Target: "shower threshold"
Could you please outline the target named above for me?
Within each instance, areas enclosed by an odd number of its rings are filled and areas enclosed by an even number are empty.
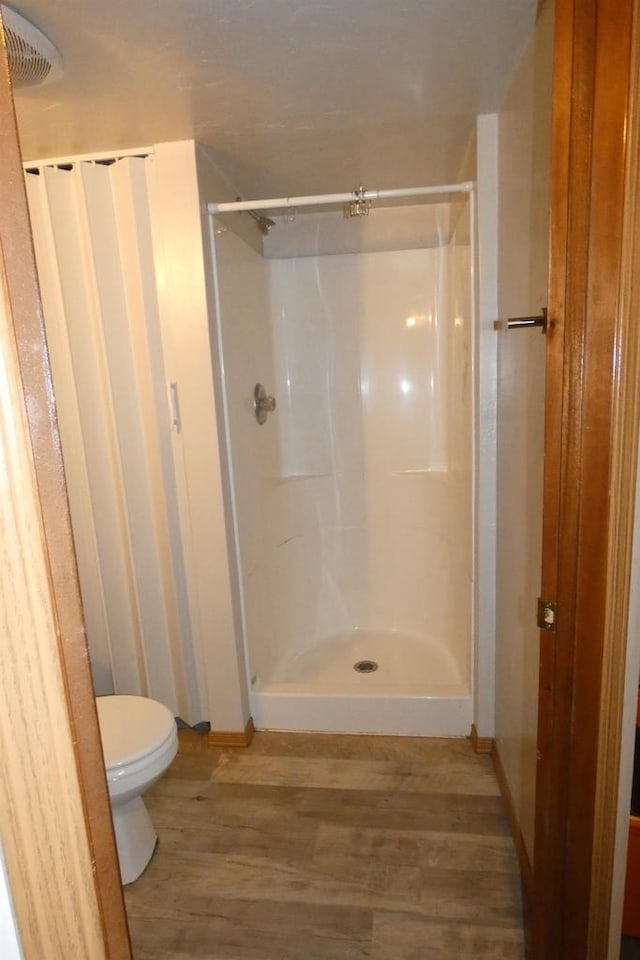
[[[253,721],[257,729],[443,737],[469,735],[472,719],[472,701],[470,687],[461,680],[459,668],[450,652],[440,643],[394,633],[377,633],[356,630],[344,635],[327,639],[279,667],[271,679],[257,678],[250,695]]]
[[[472,721],[472,699],[468,690],[461,685],[441,686],[421,695],[408,695],[392,690],[385,694],[349,693],[320,693],[314,690],[312,685],[298,685],[275,683],[256,686],[251,694],[251,712],[256,729],[269,730],[438,737],[460,737],[469,735]]]

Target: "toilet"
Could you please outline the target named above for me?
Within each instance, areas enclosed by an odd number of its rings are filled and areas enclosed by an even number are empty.
[[[166,771],[176,754],[178,746],[177,730],[174,716],[168,708],[156,701],[144,697],[124,695],[97,696],[96,701],[122,884],[132,883],[141,875],[154,852],[157,836],[141,795]]]

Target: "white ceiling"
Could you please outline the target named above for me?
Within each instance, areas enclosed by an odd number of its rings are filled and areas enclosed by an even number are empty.
[[[449,182],[457,178],[477,113],[496,111],[531,31],[539,0],[176,0],[16,0],[8,4],[37,25],[61,51],[66,68],[62,81],[15,93],[24,158],[29,160],[146,145],[167,140],[195,139],[211,147],[220,165],[245,195],[255,197],[343,191],[358,187],[383,188]]]

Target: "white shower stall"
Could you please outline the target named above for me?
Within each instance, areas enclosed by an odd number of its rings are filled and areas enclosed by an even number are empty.
[[[217,314],[215,331],[231,490],[230,521],[233,525],[252,716],[257,728],[433,735],[468,735],[472,720],[473,633],[474,315],[473,192],[467,183],[459,189],[376,201],[367,215],[346,217],[340,204],[277,206],[235,211],[231,204],[210,207]],[[275,409],[261,425],[255,417],[254,389],[260,382],[275,399]]]

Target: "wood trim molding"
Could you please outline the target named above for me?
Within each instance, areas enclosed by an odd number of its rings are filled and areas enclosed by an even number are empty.
[[[555,0],[552,148],[550,190],[548,328],[546,338],[545,447],[543,500],[543,549],[541,579],[541,596],[552,599],[558,596],[559,547],[558,539],[561,481],[560,445],[563,440],[564,361],[565,325],[562,310],[565,298],[569,212],[569,195],[571,144],[572,87],[574,54],[574,5],[572,0]],[[564,816],[557,814],[556,785],[567,769],[568,751],[562,754],[559,743],[553,754],[555,715],[563,703],[567,703],[569,691],[556,681],[558,649],[552,634],[540,635],[539,693],[538,700],[538,761],[536,775],[535,863],[532,932],[535,960],[549,960],[554,955],[557,918],[553,905],[559,895],[559,879],[555,861],[559,843],[564,844]],[[583,93],[575,108],[582,108]]]
[[[243,731],[217,731],[211,730],[208,735],[208,741],[211,746],[220,747],[238,747],[247,748],[251,743],[255,730],[252,718],[249,719]]]
[[[607,702],[601,698],[618,668],[608,639],[614,622],[622,623],[629,574],[627,545],[611,543],[612,534],[624,536],[622,485],[629,484],[634,454],[626,448],[624,464],[616,452],[620,429],[633,429],[633,411],[622,417],[618,406],[623,373],[627,377],[629,341],[620,328],[621,265],[624,260],[623,224],[628,221],[626,179],[629,174],[626,137],[628,118],[634,0],[557,0],[552,176],[550,277],[542,594],[558,602],[557,632],[541,635],[533,934],[536,960],[585,960],[602,940],[601,917],[608,913],[606,845],[598,804],[615,782],[602,783],[599,767],[607,742],[609,720],[601,715],[603,708],[617,710],[613,688]],[[606,870],[603,879],[595,878],[596,868]],[[622,472],[611,488],[614,471]]]
[[[530,917],[533,900],[533,870],[520,827],[513,798],[509,787],[497,742],[495,742],[492,756],[496,777],[509,822],[519,863],[522,887],[525,922]],[[524,926],[528,926],[527,921]]]
[[[472,724],[470,735],[470,741],[475,753],[480,754],[492,754],[494,747],[494,738],[480,737],[475,724]]]
[[[0,403],[0,445],[4,452],[0,474],[0,554],[3,560],[0,600],[4,636],[0,649],[0,672],[4,721],[0,728],[0,828],[22,948],[26,959],[53,958],[78,952],[85,956],[103,957],[99,908],[94,894],[90,850],[84,826],[83,804],[72,745],[63,672],[56,652],[56,611],[45,550],[37,487],[28,435],[3,257],[0,261],[0,369],[3,388]]]
[[[63,955],[130,960],[131,956],[83,622],[55,410],[6,57],[0,38],[0,252],[3,266],[0,311],[2,315],[0,354],[4,369],[0,419],[4,448],[12,453],[2,464],[2,537],[2,601],[9,628],[0,647],[3,704],[8,721],[3,725],[0,827],[15,910],[25,960],[56,960]]]
[[[618,802],[618,790],[613,788],[619,781],[631,563],[632,559],[634,510],[638,457],[638,430],[640,422],[640,285],[640,183],[638,175],[640,168],[640,0],[635,1],[631,50],[631,79],[621,264],[620,298],[616,326],[616,341],[620,360],[613,405],[608,574],[602,672],[602,689],[599,714],[597,774],[591,893],[592,906],[589,917],[588,960],[597,960],[606,955],[608,946]]]

